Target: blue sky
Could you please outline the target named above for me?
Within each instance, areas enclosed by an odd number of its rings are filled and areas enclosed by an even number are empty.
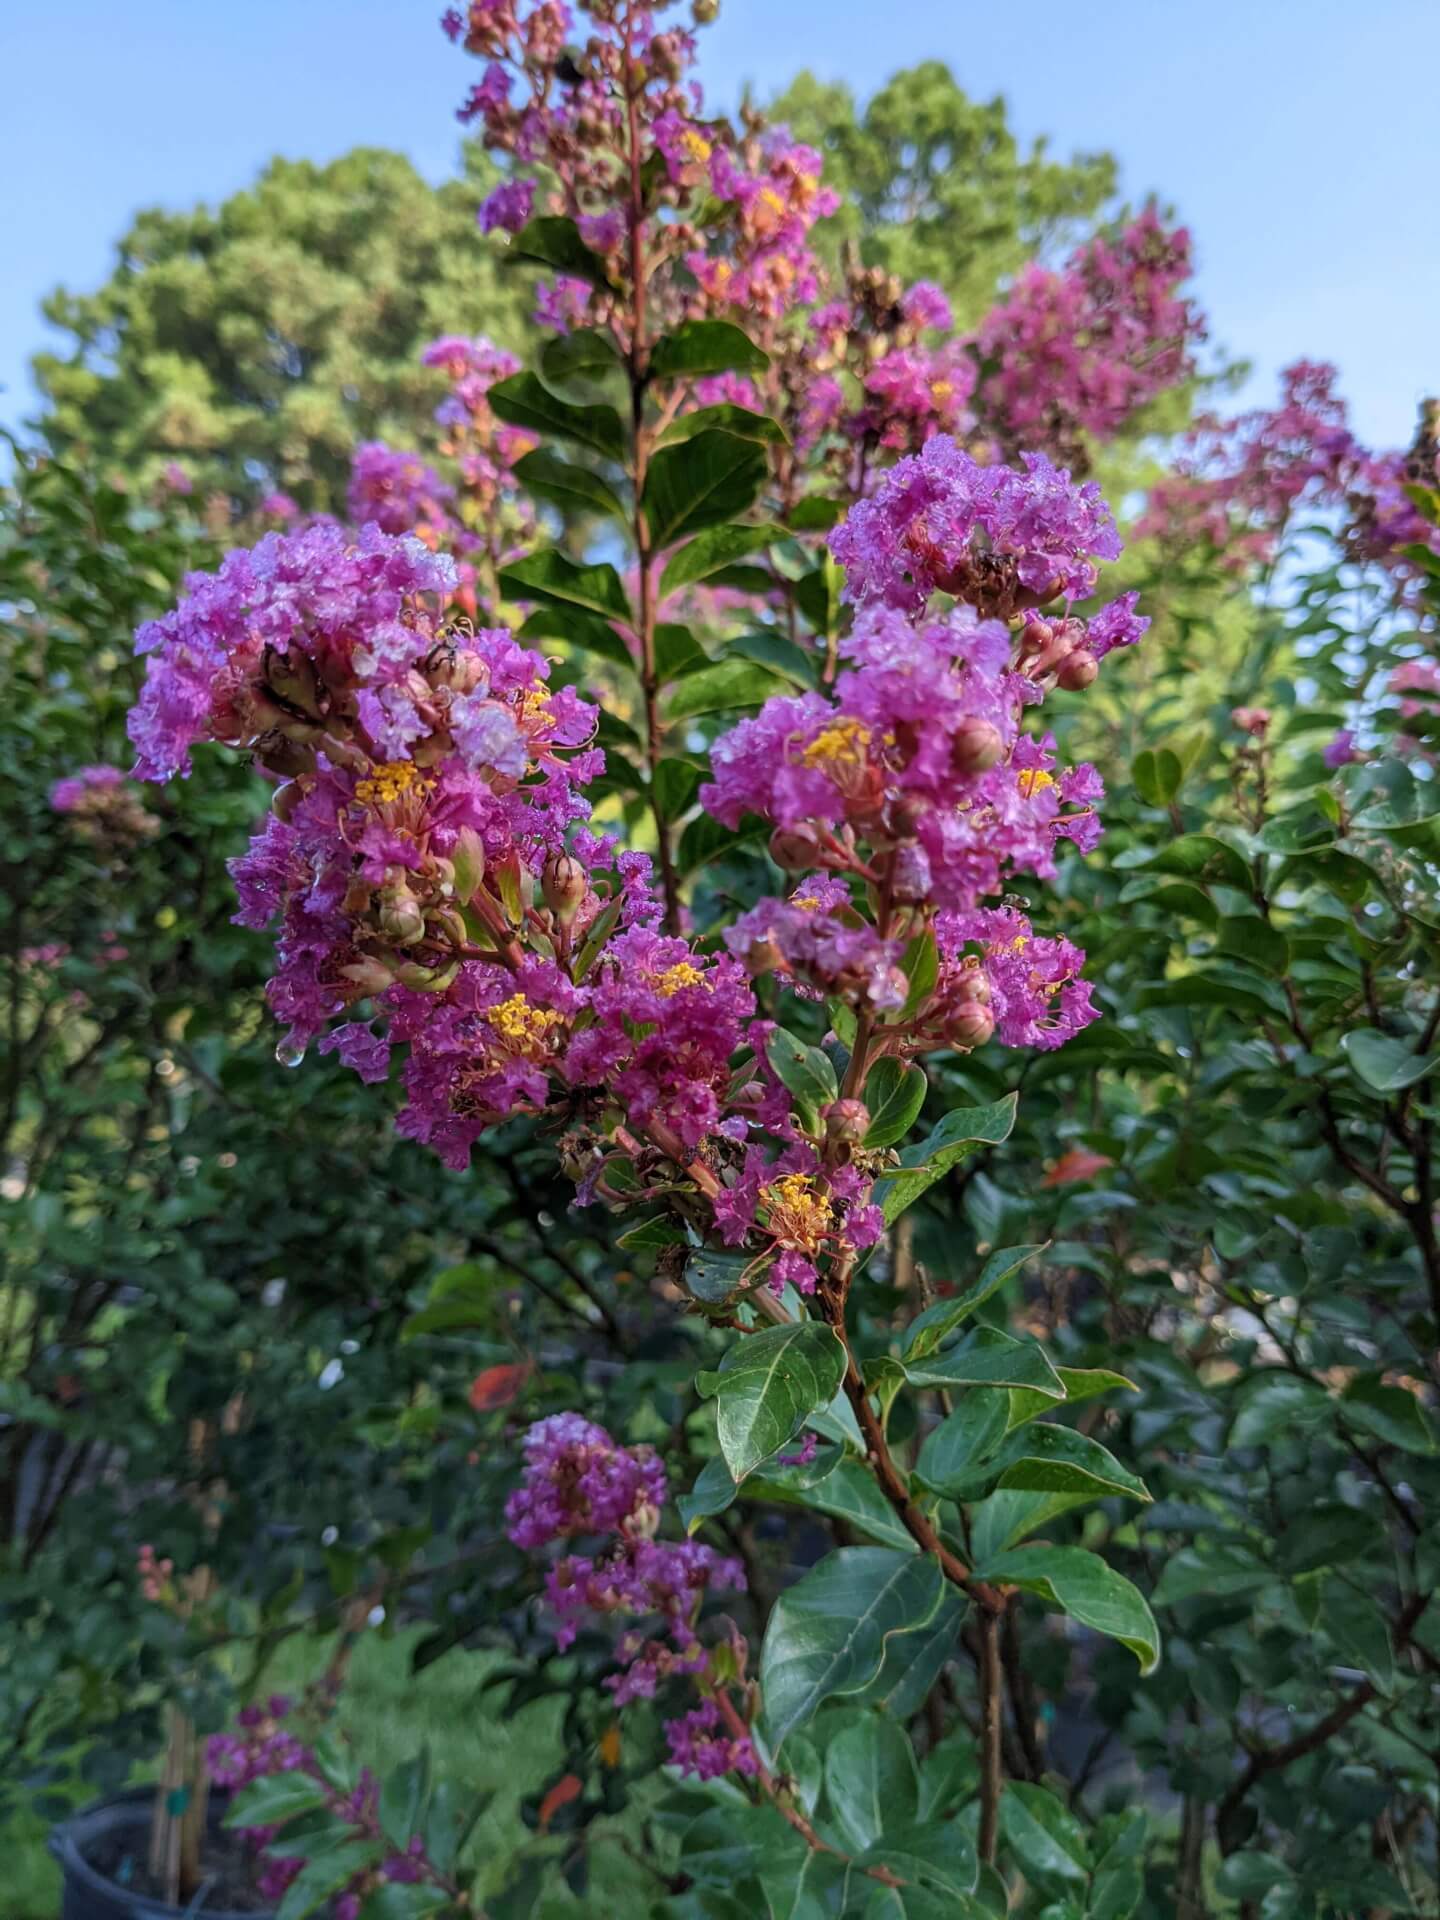
[[[1382,447],[1408,440],[1418,399],[1440,387],[1440,120],[1433,99],[1440,58],[1440,4],[1432,0],[1031,0],[1023,6],[928,0],[722,0],[720,23],[704,36],[703,76],[712,103],[732,102],[744,82],[767,95],[804,64],[865,94],[897,67],[931,55],[946,59],[972,95],[1004,94],[1021,137],[1048,134],[1055,152],[1108,147],[1120,157],[1124,190],[1137,200],[1153,189],[1177,206],[1197,236],[1200,293],[1219,343],[1256,363],[1255,395],[1269,394],[1277,367],[1302,354],[1338,362],[1359,432]],[[325,160],[359,143],[398,147],[435,180],[451,169],[458,139],[452,112],[474,69],[437,31],[440,0],[248,0],[240,7],[209,0],[66,0],[66,5],[0,7],[0,72],[6,76],[7,183],[0,201],[0,421],[15,422],[33,403],[25,361],[46,339],[37,301],[58,281],[82,289],[105,277],[115,241],[139,206],[215,200],[247,182],[273,153]]]

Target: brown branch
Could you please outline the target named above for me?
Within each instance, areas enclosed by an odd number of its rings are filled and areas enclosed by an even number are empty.
[[[1002,1741],[1002,1684],[1000,1650],[1000,1617],[992,1612],[986,1612],[979,1623],[981,1655],[979,1678],[981,1707],[980,1759],[981,1765],[978,1847],[981,1861],[993,1865],[997,1852],[999,1812],[1005,1777]]]

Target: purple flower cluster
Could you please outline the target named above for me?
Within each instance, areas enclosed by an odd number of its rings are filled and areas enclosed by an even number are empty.
[[[1021,455],[1023,472],[1001,464],[982,465],[957,443],[942,436],[930,440],[920,454],[900,461],[886,473],[874,496],[858,504],[831,540],[831,550],[847,571],[846,597],[858,604],[877,599],[913,614],[938,590],[972,602],[985,599],[1001,615],[1062,596],[1067,602],[1089,597],[1098,582],[1097,560],[1116,560],[1122,547],[1108,507],[1094,482],[1079,485],[1040,452]]]
[[[294,1713],[294,1703],[286,1696],[273,1696],[264,1704],[241,1709],[234,1731],[210,1736],[205,1753],[212,1783],[227,1793],[238,1793],[260,1777],[302,1772],[315,1783],[330,1814],[351,1824],[359,1834],[374,1841],[381,1836],[378,1784],[369,1769],[362,1769],[354,1790],[343,1794],[330,1785],[310,1745],[286,1722]],[[404,1852],[392,1854],[376,1867],[363,1869],[336,1891],[332,1912],[335,1920],[356,1920],[366,1899],[379,1883],[416,1884],[435,1878],[425,1854],[423,1840],[417,1835]],[[270,1851],[282,1829],[273,1825],[239,1829],[258,1856],[256,1890],[262,1898],[278,1905],[307,1864],[304,1852]]]
[[[98,848],[111,853],[121,852],[158,833],[159,823],[143,804],[141,797],[120,768],[105,764],[85,766],[53,783],[49,795],[51,809],[66,817],[74,833]]]
[[[664,1681],[686,1676],[703,1687],[714,1687],[710,1658],[698,1635],[699,1615],[708,1591],[745,1589],[743,1567],[695,1541],[666,1542],[656,1537],[666,1494],[664,1468],[650,1449],[620,1447],[603,1429],[571,1412],[537,1422],[524,1437],[524,1478],[505,1506],[509,1538],[528,1551],[581,1535],[599,1539],[599,1550],[590,1555],[566,1554],[547,1570],[546,1597],[558,1619],[557,1640],[562,1649],[572,1642],[586,1613],[659,1618],[662,1637],[638,1629],[626,1630],[617,1644],[622,1670],[606,1682],[619,1706],[654,1698]],[[720,1713],[709,1697],[697,1711],[669,1724],[674,1764],[707,1778],[724,1771],[755,1772],[755,1758],[748,1737],[710,1738]]]

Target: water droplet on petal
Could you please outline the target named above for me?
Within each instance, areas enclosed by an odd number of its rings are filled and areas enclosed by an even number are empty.
[[[275,1058],[280,1065],[287,1068],[298,1068],[302,1063],[306,1054],[305,1045],[287,1037],[276,1045]]]

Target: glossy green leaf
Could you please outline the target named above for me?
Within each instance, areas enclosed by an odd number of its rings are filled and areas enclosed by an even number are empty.
[[[1018,1387],[1041,1393],[1056,1403],[1064,1398],[1064,1385],[1040,1345],[988,1330],[966,1342],[962,1347],[937,1355],[902,1359],[899,1364],[912,1385],[952,1387]]]
[[[908,1553],[917,1551],[915,1542],[879,1488],[873,1474],[856,1459],[840,1459],[825,1476],[812,1485],[802,1484],[801,1475],[771,1470],[756,1473],[745,1484],[745,1494],[752,1499],[796,1505],[833,1517],[875,1542]]]
[[[892,1146],[909,1133],[924,1103],[929,1084],[923,1069],[885,1055],[872,1069],[863,1090],[863,1100],[871,1118],[863,1144],[869,1150]]]
[[[913,1824],[918,1806],[918,1778],[913,1753],[904,1731],[888,1717],[872,1711],[851,1722],[832,1738],[825,1754],[824,1777],[827,1806],[851,1851],[859,1853],[877,1844],[890,1831]]]
[[[978,1468],[994,1453],[1006,1435],[1008,1414],[1008,1394],[1002,1389],[980,1389],[965,1394],[961,1403],[924,1441],[917,1467],[917,1474],[929,1488],[946,1495],[954,1487],[969,1487]]]
[[[1183,782],[1184,772],[1180,758],[1169,748],[1142,750],[1132,763],[1131,776],[1139,796],[1150,806],[1166,806],[1175,796]]]
[[[672,683],[666,703],[666,718],[673,723],[711,712],[758,706],[774,694],[785,690],[784,683],[765,669],[747,660],[737,658],[724,660],[683,675]]]
[[[298,1815],[325,1806],[325,1791],[323,1785],[308,1774],[296,1770],[261,1776],[237,1792],[230,1801],[225,1814],[225,1826],[279,1826]]]
[[[840,1385],[845,1369],[845,1351],[833,1331],[817,1321],[802,1321],[768,1328],[744,1337],[728,1350],[717,1373],[700,1375],[703,1391],[716,1397],[717,1425],[722,1454],[734,1478],[739,1482],[798,1433],[811,1413],[828,1404]]]
[[[1078,1547],[1059,1547],[1047,1545],[1009,1550],[986,1561],[975,1576],[991,1584],[1018,1586],[1066,1612],[1083,1625],[1119,1641],[1135,1654],[1143,1674],[1153,1671],[1160,1659],[1160,1635],[1152,1614],[1138,1588],[1094,1554]]]
[[[1090,1856],[1083,1829],[1073,1814],[1047,1788],[1027,1782],[1008,1782],[1000,1804],[1002,1833],[1025,1877],[1047,1887],[1083,1887],[1089,1878]]]
[[[670,556],[661,574],[660,592],[663,597],[704,579],[743,558],[762,550],[784,535],[784,530],[770,525],[725,524],[707,528]]]
[[[635,657],[626,642],[603,615],[585,610],[578,605],[559,600],[542,599],[540,605],[528,615],[517,636],[526,641],[560,639],[632,672],[636,671]]]
[[[628,524],[628,510],[611,487],[600,477],[541,448],[525,454],[515,464],[514,471],[527,491],[558,506],[567,513],[598,513]]]
[[[1374,1090],[1384,1093],[1401,1091],[1423,1079],[1440,1064],[1440,1053],[1418,1054],[1403,1041],[1370,1028],[1354,1028],[1342,1036],[1340,1044],[1357,1076]]]
[[[1415,1454],[1430,1455],[1437,1450],[1436,1432],[1431,1416],[1416,1394],[1404,1387],[1386,1383],[1370,1375],[1363,1375],[1349,1382],[1341,1397],[1340,1406],[1346,1421],[1387,1444]]]
[[[506,259],[541,264],[569,277],[581,279],[598,288],[608,287],[609,282],[602,259],[585,245],[575,221],[562,216],[543,215],[533,218],[511,239]]]
[[[1146,1504],[1153,1498],[1141,1479],[1126,1468],[1099,1442],[1070,1428],[1046,1422],[1032,1422],[1013,1435],[997,1458],[1002,1470],[997,1485],[1002,1490],[1085,1495],[1094,1498],[1118,1493]]]
[[[1015,1273],[1046,1248],[1043,1243],[999,1249],[987,1256],[978,1276],[951,1296],[937,1301],[912,1322],[907,1339],[906,1353],[907,1359],[920,1360],[936,1351],[946,1336],[990,1297]]]
[[[817,1110],[838,1098],[839,1088],[834,1067],[828,1055],[818,1048],[806,1044],[783,1028],[776,1028],[767,1042],[767,1057],[773,1070],[788,1090]]]
[[[432,1915],[436,1920],[454,1910],[452,1898],[444,1890],[433,1885],[389,1881],[374,1889],[367,1897],[360,1910],[359,1920],[431,1920]]]
[[[830,1555],[778,1597],[767,1625],[758,1665],[766,1727],[772,1749],[779,1752],[788,1736],[804,1725],[827,1699],[858,1693],[876,1679],[885,1661],[887,1647],[926,1628],[941,1608],[945,1583],[937,1563],[929,1557],[876,1548],[844,1548]]]
[[[507,596],[515,600],[540,599],[557,602],[610,618],[628,620],[631,609],[616,568],[606,563],[578,564],[554,547],[519,558],[501,572],[500,583]]]
[[[657,805],[662,816],[668,822],[676,822],[694,803],[699,789],[706,776],[706,770],[692,761],[670,758],[660,762],[655,771],[652,784]]]
[[[492,385],[486,398],[497,417],[505,422],[582,445],[618,463],[624,462],[628,442],[625,428],[616,409],[606,404],[577,404],[554,394],[532,372],[520,372]]]
[[[679,445],[709,431],[717,430],[762,442],[785,442],[787,438],[782,427],[768,416],[728,403],[691,410],[681,415],[662,433],[660,444],[666,448]]]
[[[982,1146],[999,1144],[1008,1138],[1014,1124],[1017,1096],[1012,1094],[988,1107],[952,1110],[925,1139],[902,1154],[902,1170],[880,1182],[881,1203],[886,1223],[891,1223],[938,1180]]]
[[[769,357],[736,325],[720,319],[694,319],[662,335],[656,343],[650,358],[650,373],[656,380],[698,376],[731,370],[760,371],[769,366]]]
[[[1067,1403],[1076,1403],[1113,1390],[1138,1391],[1134,1383],[1117,1373],[1107,1369],[1076,1369],[1060,1366],[1056,1370],[1064,1388]],[[1009,1424],[1012,1430],[1045,1411],[1053,1404],[1047,1396],[1017,1390],[1011,1393]]]
[[[753,439],[711,428],[678,446],[662,446],[652,457],[646,476],[643,501],[653,545],[660,549],[706,528],[738,518],[752,506],[768,468],[764,449]]]
[[[611,335],[597,329],[578,329],[545,341],[540,354],[540,368],[547,380],[560,383],[573,378],[597,378],[623,369],[624,363]]]
[[[403,1852],[419,1825],[429,1786],[430,1763],[428,1748],[422,1748],[418,1754],[389,1771],[383,1779],[379,1801],[379,1817],[382,1830],[397,1850]]]

